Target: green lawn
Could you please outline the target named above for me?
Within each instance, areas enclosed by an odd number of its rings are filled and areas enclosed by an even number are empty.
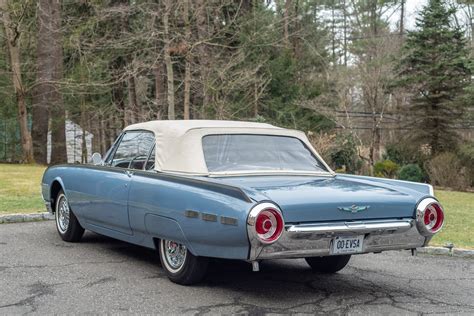
[[[435,190],[435,195],[439,200],[443,206],[445,213],[445,223],[442,231],[433,238],[430,245],[437,245],[444,246],[446,243],[451,242],[457,247],[474,249],[474,193]]]
[[[42,175],[45,169],[43,166],[28,165],[0,164],[0,214],[17,213],[28,213],[41,212],[45,211],[42,199],[40,193],[40,184]],[[474,193],[470,193],[436,190],[435,194],[442,204],[445,210],[446,216],[446,221],[443,230],[433,238],[431,245],[444,245],[450,241],[457,247],[469,248],[474,249]]]
[[[32,213],[46,211],[41,197],[40,186],[42,175],[46,167],[35,165],[1,164],[0,165],[0,214],[17,213]]]

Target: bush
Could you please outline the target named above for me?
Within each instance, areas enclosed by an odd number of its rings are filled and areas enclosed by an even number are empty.
[[[466,168],[467,172],[467,176],[469,180],[470,184],[470,186],[474,187],[474,143],[469,143],[471,144],[467,144],[460,146],[460,147],[457,154],[459,159],[462,166]]]
[[[390,160],[400,165],[413,164],[413,163],[421,165],[427,158],[425,154],[418,147],[414,147],[411,143],[401,141],[396,143],[387,144],[385,148],[386,153],[382,156],[384,160]]]
[[[396,178],[395,177],[399,168],[398,164],[390,160],[383,160],[385,161],[380,161],[375,163],[374,168],[374,173],[376,177],[392,178]]]
[[[336,136],[335,134],[319,133],[308,132],[307,135],[310,142],[317,151],[322,158],[330,165],[331,159],[331,154],[334,150],[336,146],[335,142]]]
[[[403,180],[417,182],[424,182],[425,178],[423,171],[418,164],[408,164],[400,168],[398,175],[398,179]]]
[[[357,148],[354,140],[351,135],[338,135],[336,141],[336,145],[332,152],[331,151],[330,158],[334,169],[344,169],[348,173],[355,173],[362,167],[362,162],[358,155]]]
[[[470,186],[467,168],[463,166],[461,161],[454,153],[446,152],[438,155],[426,163],[426,169],[432,184],[451,188],[457,190],[465,190]]]

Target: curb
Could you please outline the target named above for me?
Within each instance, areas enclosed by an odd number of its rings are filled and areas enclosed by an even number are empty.
[[[50,213],[46,212],[41,212],[43,213],[23,214],[16,214],[0,215],[0,224],[5,223],[13,223],[28,222],[41,221],[48,220],[52,220],[54,219],[54,215]]]
[[[421,254],[436,255],[443,255],[456,257],[467,258],[473,258],[474,260],[474,250],[463,249],[459,248],[447,247],[439,247],[429,246],[431,247],[427,247],[419,248],[418,247],[417,252]]]

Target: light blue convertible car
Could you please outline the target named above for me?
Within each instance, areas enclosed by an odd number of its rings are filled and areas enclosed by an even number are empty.
[[[444,217],[443,209],[434,196],[431,185],[417,183],[334,173],[313,148],[304,133],[260,123],[225,121],[186,120],[182,121],[152,121],[128,126],[117,139],[103,160],[98,153],[93,155],[94,165],[59,165],[48,168],[42,179],[42,194],[48,209],[55,214],[57,231],[64,241],[79,242],[85,229],[138,245],[157,249],[164,269],[171,281],[181,284],[191,284],[201,281],[205,274],[209,258],[241,259],[252,263],[253,271],[258,271],[260,260],[279,258],[304,258],[315,271],[326,273],[338,272],[347,264],[352,254],[373,253],[389,250],[412,249],[425,246],[434,234],[442,228]]]

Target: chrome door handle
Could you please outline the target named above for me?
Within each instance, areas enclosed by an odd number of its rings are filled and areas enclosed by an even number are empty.
[[[133,173],[132,171],[128,170],[126,170],[126,173],[128,177],[132,177]]]

